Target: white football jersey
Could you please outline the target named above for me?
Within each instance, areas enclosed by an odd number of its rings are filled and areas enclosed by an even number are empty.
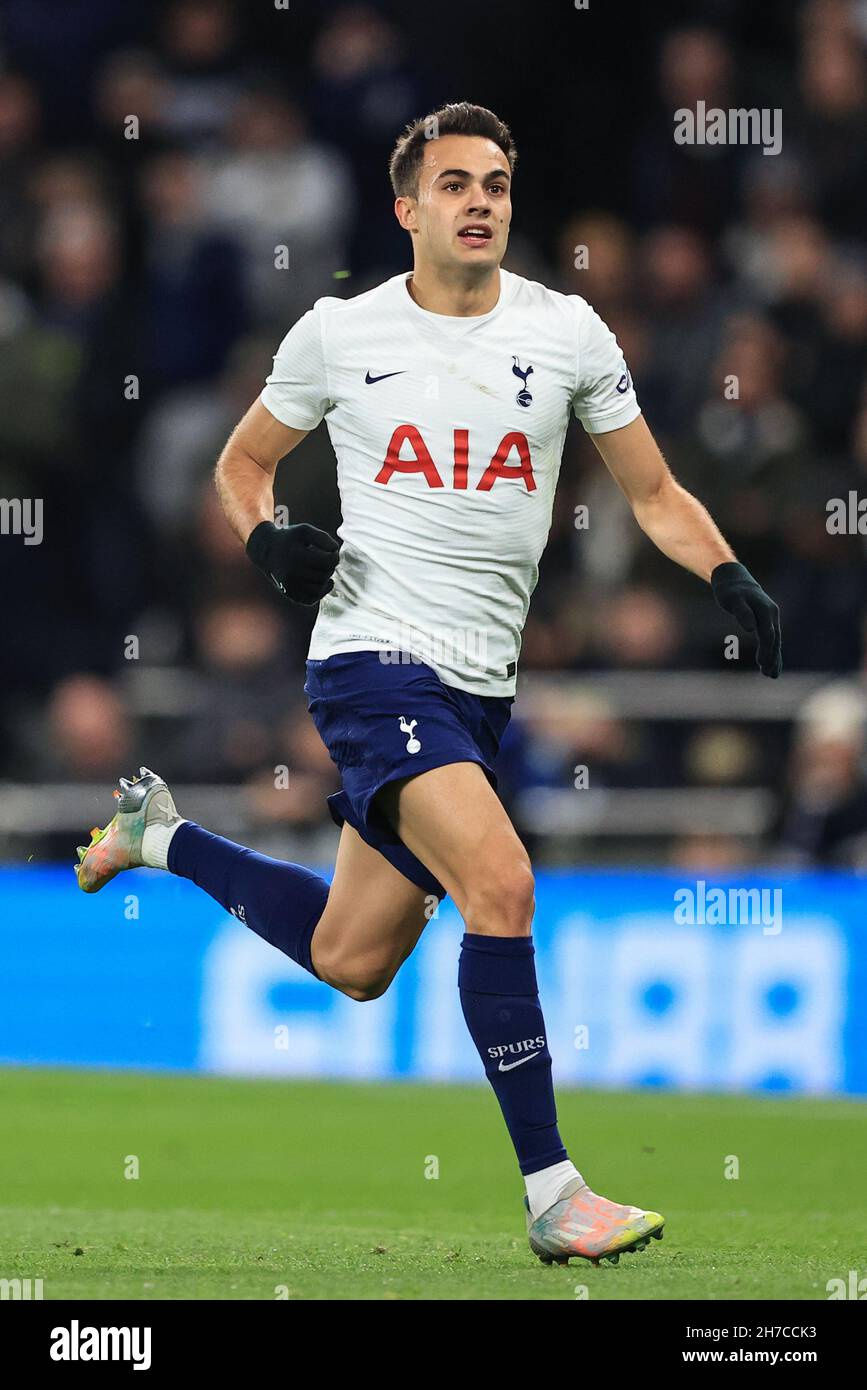
[[[621,428],[640,414],[629,371],[613,334],[582,297],[559,293],[510,272],[500,271],[500,298],[491,312],[475,317],[446,316],[424,310],[409,295],[406,272],[351,300],[323,298],[294,325],[280,346],[260,400],[277,419],[291,427],[311,431],[325,418],[337,461],[343,520],[338,532],[343,544],[331,594],[322,599],[308,654],[315,659],[354,650],[400,650],[431,665],[446,684],[480,695],[514,695],[521,636],[547,537],[570,410],[592,434]]]

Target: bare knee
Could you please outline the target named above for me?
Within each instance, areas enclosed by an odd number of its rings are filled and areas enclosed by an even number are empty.
[[[372,956],[351,956],[346,951],[333,950],[320,953],[313,950],[313,964],[320,979],[357,1002],[367,1002],[381,997],[387,990],[398,968],[397,964]]]
[[[382,997],[390,986],[393,975],[378,975],[366,977],[362,974],[355,978],[354,982],[337,987],[347,996],[357,1002],[368,1002]]]
[[[530,934],[535,906],[533,873],[528,859],[521,853],[498,860],[494,865],[481,868],[469,892],[464,913],[465,924],[468,932],[486,935],[521,936]]]

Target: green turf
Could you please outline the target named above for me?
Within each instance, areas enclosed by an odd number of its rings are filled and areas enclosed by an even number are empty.
[[[561,1130],[591,1185],[607,1196],[663,1211],[669,1221],[665,1239],[611,1267],[576,1261],[564,1268],[544,1268],[530,1254],[525,1238],[516,1171],[493,1098],[484,1088],[261,1082],[209,1078],[15,1069],[0,1073],[0,1278],[43,1278],[45,1298],[166,1298],[273,1299],[282,1285],[292,1299],[574,1299],[579,1296],[612,1299],[825,1299],[828,1279],[867,1272],[867,1230],[863,1186],[867,1165],[867,1106],[856,1102],[651,1093],[562,1092],[559,1103]],[[740,1160],[739,1180],[723,1176],[729,1154]],[[129,1155],[139,1158],[139,1179],[123,1177]],[[432,1155],[439,1163],[439,1178],[424,1177]]]

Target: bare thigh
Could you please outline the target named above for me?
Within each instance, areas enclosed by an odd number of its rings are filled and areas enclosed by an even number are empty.
[[[534,902],[532,873],[527,853],[481,766],[463,761],[438,768],[389,785],[379,793],[378,804],[401,839],[442,884],[453,899],[469,931],[489,935],[527,935],[531,929]]]
[[[436,905],[436,900],[408,880],[345,823],[341,833],[333,879],[326,906],[313,936],[311,946],[314,967],[321,978],[356,999],[370,999],[382,994],[404,960],[412,952]]]

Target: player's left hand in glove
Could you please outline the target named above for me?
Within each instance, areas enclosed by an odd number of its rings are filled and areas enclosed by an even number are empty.
[[[777,605],[742,564],[733,561],[718,564],[709,577],[714,597],[721,608],[733,616],[747,632],[756,634],[758,639],[756,663],[763,675],[776,679],[782,670],[780,616]]]
[[[329,534],[307,523],[280,528],[270,521],[263,521],[254,528],[247,540],[246,551],[251,560],[266,576],[280,593],[296,603],[313,606],[333,588],[332,575],[339,558],[339,541]]]

